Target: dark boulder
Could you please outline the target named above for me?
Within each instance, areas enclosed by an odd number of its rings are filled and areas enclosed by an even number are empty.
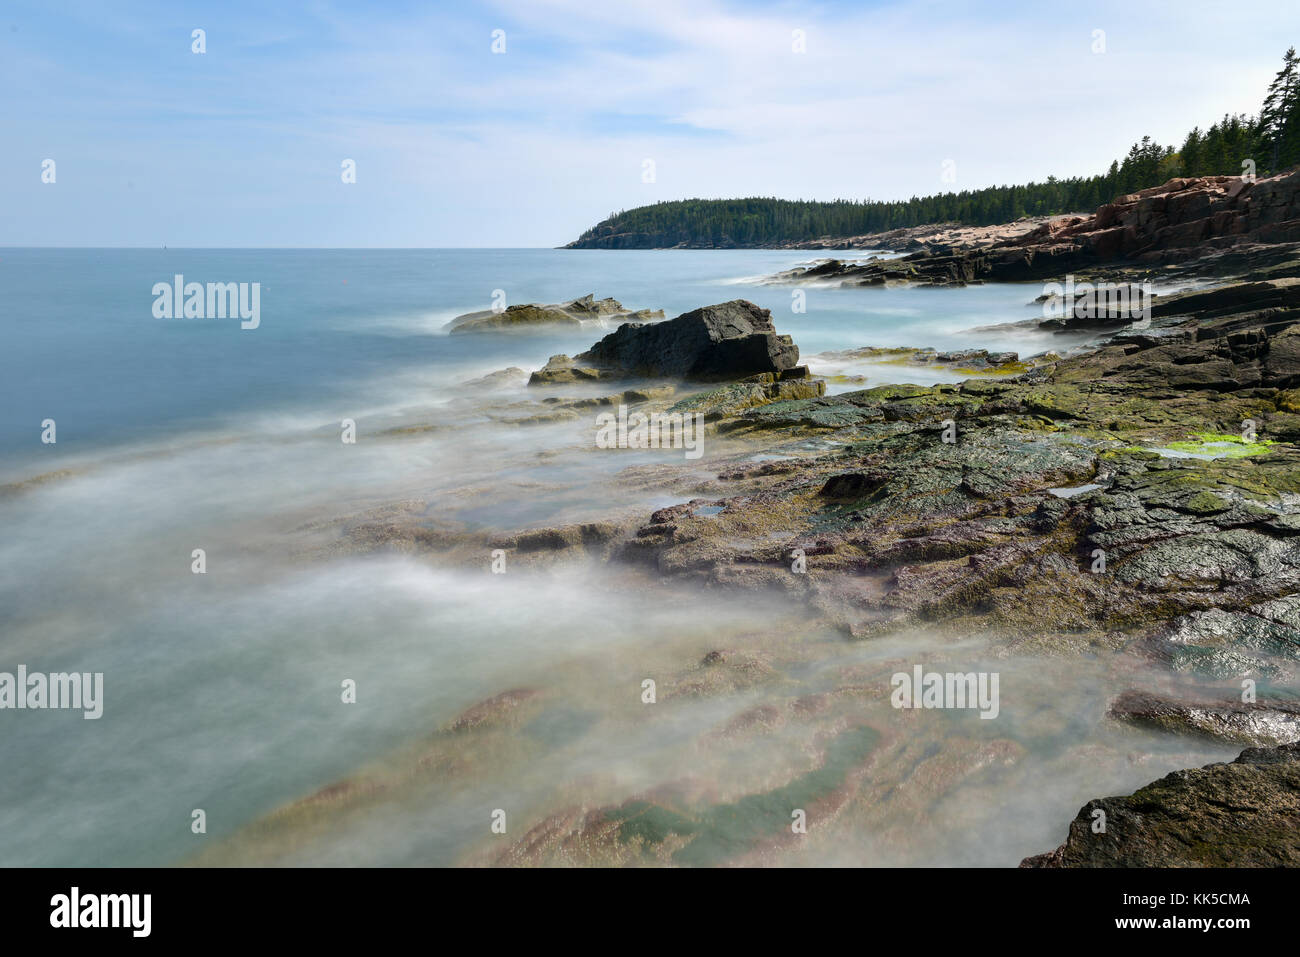
[[[1248,748],[1233,762],[1174,772],[1128,796],[1093,800],[1083,807],[1070,826],[1067,841],[1054,851],[1023,860],[1020,867],[1294,867],[1300,864],[1300,743],[1271,748]],[[1097,809],[1105,813],[1105,832],[1095,833],[1092,828]]]
[[[700,381],[724,381],[765,373],[780,373],[797,365],[799,350],[789,336],[777,335],[769,311],[742,299],[693,310],[666,322],[643,326],[625,324],[595,344],[591,349],[575,358],[580,363],[642,377],[669,377]]]

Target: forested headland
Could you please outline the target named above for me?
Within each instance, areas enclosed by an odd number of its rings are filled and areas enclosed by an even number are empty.
[[[1101,175],[1060,179],[1049,175],[1045,181],[938,194],[895,201],[852,200],[810,201],[761,197],[665,201],[615,213],[568,245],[572,248],[753,247],[856,236],[912,226],[949,222],[980,226],[1011,222],[1023,217],[1092,211],[1113,198],[1182,177],[1253,174],[1260,177],[1300,164],[1300,58],[1293,47],[1288,50],[1257,115],[1226,115],[1206,129],[1193,128],[1178,146],[1159,144],[1146,135]]]

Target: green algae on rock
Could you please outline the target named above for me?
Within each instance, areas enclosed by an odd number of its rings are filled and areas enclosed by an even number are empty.
[[[1191,440],[1170,442],[1165,449],[1153,450],[1163,454],[1168,450],[1198,458],[1244,458],[1269,452],[1277,443],[1271,440],[1249,440],[1239,435],[1207,433],[1196,433]]]

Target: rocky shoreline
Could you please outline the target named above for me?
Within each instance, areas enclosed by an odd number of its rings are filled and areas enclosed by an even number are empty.
[[[992,657],[1030,668],[1102,666],[1118,683],[1098,717],[1116,741],[1105,761],[1122,762],[1125,734],[1245,750],[1236,761],[1168,775],[1130,795],[1085,804],[1058,850],[1025,859],[1025,866],[1275,866],[1300,862],[1300,349],[1300,261],[1296,257],[1299,172],[1254,184],[1181,181],[1109,204],[1088,220],[1045,225],[1006,243],[822,270],[846,283],[869,285],[891,275],[936,282],[1024,279],[1084,268],[1130,277],[1169,267],[1185,277],[1217,270],[1217,286],[1159,299],[1151,326],[1114,323],[1093,348],[1066,356],[878,350],[881,359],[946,364],[972,377],[935,386],[891,385],[829,395],[764,309],[742,300],[697,309],[664,323],[627,323],[576,357],[557,356],[535,373],[511,424],[563,421],[616,405],[678,417],[701,413],[715,450],[706,467],[678,462],[621,478],[690,499],[645,514],[487,534],[434,526],[418,508],[340,522],[343,547],[359,553],[398,547],[456,567],[479,568],[490,549],[524,570],[597,562],[650,588],[746,596],[777,595],[796,622],[765,636],[713,634],[706,653],[678,661],[661,683],[662,712],[766,689],[771,698],[711,728],[694,746],[712,756],[776,735],[802,742],[802,760],[772,768],[734,794],[702,788],[688,778],[623,799],[573,798],[503,844],[468,855],[471,864],[724,864],[776,862],[791,852],[790,807],[805,810],[833,846],[837,827],[883,833],[882,857],[958,789],[980,792],[993,768],[1013,775],[1025,746],[1012,735],[900,730],[885,702],[897,658],[837,663],[838,649],[881,646],[923,633],[938,643],[935,661],[960,661],[960,644],[978,635]],[[206,862],[237,860],[254,844],[289,845],[304,831],[390,801],[413,802],[428,788],[476,768],[482,754],[514,754],[511,734],[561,707],[546,689],[516,687],[470,708],[420,748],[279,811]],[[1099,761],[1096,750],[1065,750],[1063,767]],[[819,679],[794,682],[787,675],[819,668]],[[1039,721],[1065,720],[1044,702]]]
[[[729,249],[744,248],[790,250],[856,250],[902,252],[913,252],[936,246],[980,246],[1022,235],[1060,217],[1026,217],[1013,223],[989,226],[972,226],[956,223],[927,224],[847,237],[827,237],[809,240],[793,240],[740,246],[734,242],[660,244],[655,237],[632,234],[602,236],[597,242],[578,240],[562,248],[661,249]]]
[[[844,286],[877,286],[900,283],[945,286],[987,281],[1007,282],[1064,279],[1065,275],[1171,281],[1196,276],[1260,278],[1295,274],[1300,248],[1300,169],[1257,181],[1225,176],[1179,179],[1113,200],[1088,217],[1073,216],[1050,219],[1027,231],[1003,235],[972,230],[972,236],[962,237],[959,231],[939,232],[924,242],[924,232],[904,238],[904,248],[921,248],[900,259],[857,261],[828,260],[773,276],[780,283],[816,282]],[[898,248],[885,246],[880,237],[875,248]]]

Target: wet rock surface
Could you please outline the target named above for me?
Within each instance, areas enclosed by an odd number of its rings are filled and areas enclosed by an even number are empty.
[[[806,367],[797,367],[778,373],[763,373],[683,399],[670,408],[669,413],[703,413],[708,421],[720,420],[746,409],[778,401],[816,398],[825,394],[827,384],[822,379],[811,377]]]
[[[1175,733],[1196,734],[1243,743],[1277,745],[1294,743],[1300,739],[1300,701],[1243,702],[1239,699],[1211,701],[1184,700],[1139,690],[1125,692],[1111,703],[1109,714],[1119,720]]]
[[[897,348],[861,347],[853,349],[824,352],[816,357],[823,362],[856,361],[910,367],[943,368],[967,375],[1011,376],[1019,374],[1060,359],[1060,354],[1050,351],[1022,359],[1019,353],[1010,351],[993,352],[983,349],[940,351],[930,348]]]
[[[852,631],[873,618],[1023,630],[1040,614],[1085,633],[1108,634],[1117,626],[1135,628],[1214,608],[1242,610],[1295,590],[1300,572],[1300,545],[1292,512],[1300,478],[1292,448],[1297,423],[1281,397],[1291,373],[1268,365],[1268,350],[1236,349],[1220,318],[1175,343],[1124,342],[1011,381],[972,380],[959,385],[889,387],[767,404],[727,417],[716,427],[731,435],[816,436],[827,445],[824,454],[798,461],[798,470],[748,484],[744,501],[729,507],[727,520],[698,528],[650,522],[628,546],[629,557],[652,562],[662,572],[736,583],[781,569],[795,547],[816,548],[812,574],[788,585],[839,604],[843,626]],[[1189,436],[1190,428],[1231,436],[1248,419],[1278,444],[1253,446],[1249,458],[1180,458],[1155,451]],[[878,580],[882,591],[856,602],[816,583],[822,573]],[[1234,391],[1189,388],[1186,369],[1208,362],[1223,363],[1219,374]],[[730,524],[766,525],[775,537],[758,549],[725,528]],[[1265,344],[1290,339],[1292,325],[1262,338]],[[1067,498],[1052,492],[1097,485]]]
[[[1277,748],[1248,748],[1233,762],[1174,772],[1126,797],[1103,798],[1089,802],[1070,825],[1068,840],[1053,852],[1024,859],[1021,867],[1294,867],[1300,865],[1300,745],[1288,744]],[[1093,833],[1098,810],[1104,814],[1105,833]]]

